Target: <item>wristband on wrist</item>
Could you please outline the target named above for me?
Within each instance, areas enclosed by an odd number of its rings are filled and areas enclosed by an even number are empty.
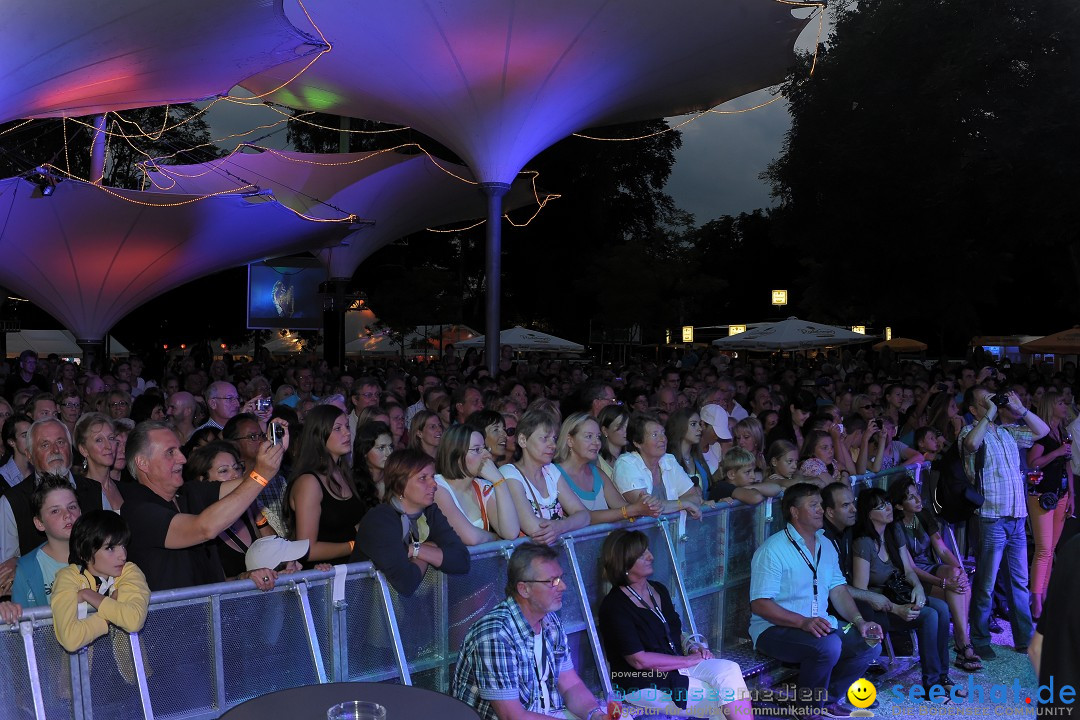
[[[493,489],[497,487],[505,482],[505,477],[498,479],[498,481],[494,482],[491,486]]]
[[[863,616],[860,614],[858,614],[851,620],[852,624],[856,624],[859,622],[864,620]]]
[[[626,506],[622,506],[620,510],[621,510],[621,514],[624,519],[629,520],[630,518],[627,511]]]
[[[261,486],[266,487],[269,481],[264,477],[255,471],[253,470],[249,475],[249,477],[261,485]]]
[[[594,716],[598,713],[604,713],[605,709],[599,706],[590,711],[586,716],[586,720],[592,720]]]

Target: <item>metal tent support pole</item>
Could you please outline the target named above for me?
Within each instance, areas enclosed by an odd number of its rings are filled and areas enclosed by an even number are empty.
[[[505,183],[482,183],[481,186],[488,200],[487,205],[486,264],[485,337],[485,364],[493,378],[497,374],[500,352],[499,342],[501,303],[501,240],[502,218],[502,199],[511,186]]]

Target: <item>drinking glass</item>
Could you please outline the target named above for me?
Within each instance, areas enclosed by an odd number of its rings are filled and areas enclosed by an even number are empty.
[[[354,700],[340,703],[330,708],[327,712],[327,720],[386,720],[386,708],[378,703]]]

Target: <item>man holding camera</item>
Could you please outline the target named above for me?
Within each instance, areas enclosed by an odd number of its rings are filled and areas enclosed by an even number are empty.
[[[966,476],[983,494],[985,501],[978,511],[979,547],[971,603],[971,638],[975,652],[980,658],[991,659],[997,656],[990,646],[989,624],[992,594],[999,566],[1004,558],[1008,568],[1011,612],[1010,620],[1015,650],[1025,653],[1034,629],[1029,609],[1027,547],[1025,521],[1027,516],[1025,481],[1021,471],[1019,448],[1027,448],[1049,431],[1047,425],[1034,413],[1026,409],[1015,392],[995,393],[977,386],[966,390],[964,405],[976,421],[962,428],[959,437]],[[993,422],[1000,408],[1006,408],[1023,424],[997,425]]]

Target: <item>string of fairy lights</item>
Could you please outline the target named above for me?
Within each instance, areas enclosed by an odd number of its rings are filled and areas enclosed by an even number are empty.
[[[265,99],[288,87],[305,73],[325,54],[332,51],[333,46],[314,20],[302,0],[295,0],[322,46],[305,64],[286,80],[264,92],[247,96],[222,95],[192,113],[171,122],[171,106],[165,104],[160,126],[148,131],[137,121],[118,112],[106,112],[104,127],[99,127],[78,117],[64,117],[61,122],[64,160],[64,168],[51,163],[33,164],[37,171],[44,170],[66,179],[85,183],[126,202],[149,207],[172,207],[191,204],[222,195],[250,193],[259,189],[258,184],[243,180],[225,166],[234,155],[252,149],[268,152],[291,162],[328,167],[358,164],[387,153],[411,150],[424,154],[439,170],[463,183],[479,185],[477,181],[454,172],[419,143],[410,142],[361,154],[346,160],[318,160],[239,140],[225,155],[202,164],[207,168],[200,173],[185,174],[172,169],[168,161],[263,131],[270,136],[292,123],[348,135],[381,135],[412,130],[408,126],[381,128],[332,127],[310,119],[315,113],[296,111]],[[80,131],[104,134],[105,158],[101,173],[108,165],[113,141],[121,142],[144,159],[136,164],[142,175],[142,189],[153,187],[164,192],[173,190],[179,177],[193,179],[211,173],[224,173],[236,179],[236,185],[222,190],[178,197],[174,200],[144,200],[106,186],[102,177],[94,179],[82,178],[71,170],[69,122],[81,127]],[[194,145],[183,147],[165,155],[153,155],[140,146],[140,141],[163,142],[168,134],[202,117],[220,102],[267,109],[281,115],[280,119]],[[770,99],[747,108],[729,109],[711,108],[691,115],[686,119],[657,131],[631,137],[605,137],[583,133],[572,133],[575,138],[604,142],[630,142],[644,140],[678,130],[708,115],[736,115],[756,111],[782,99],[779,93]],[[329,223],[355,223],[359,217],[275,178],[275,184],[341,213],[341,217],[324,219],[281,204],[306,221]],[[518,174],[529,178],[537,207],[524,222],[516,222],[507,212],[502,215],[513,227],[525,227],[535,219],[550,201],[562,197],[555,193],[542,193],[538,186],[539,172],[524,169]],[[801,0],[773,0],[784,5],[812,9],[817,13],[818,26],[809,75],[813,76],[817,64],[824,24],[826,3]],[[477,227],[488,221],[482,220],[456,228],[426,228],[433,233],[460,233]],[[29,118],[0,132],[0,136],[18,131],[34,121]]]

